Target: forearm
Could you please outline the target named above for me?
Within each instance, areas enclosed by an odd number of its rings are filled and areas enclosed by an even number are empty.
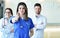
[[[36,25],[36,27],[34,28],[39,29],[43,29],[47,26],[45,25]]]
[[[14,17],[14,18],[11,19],[13,20],[10,20],[10,23],[14,23],[18,21],[18,18]]]
[[[37,24],[34,26],[38,29],[42,29],[46,28],[47,22],[45,19],[42,23],[38,24]]]
[[[30,37],[32,37],[34,33],[33,28],[30,32]]]

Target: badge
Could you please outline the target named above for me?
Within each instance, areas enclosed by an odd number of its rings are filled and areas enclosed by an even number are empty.
[[[22,24],[20,27],[21,28],[23,28]]]

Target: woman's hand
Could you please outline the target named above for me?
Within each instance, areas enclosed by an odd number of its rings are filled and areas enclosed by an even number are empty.
[[[14,22],[18,21],[19,17],[19,13],[18,12],[14,18],[12,18],[12,23],[16,23]]]

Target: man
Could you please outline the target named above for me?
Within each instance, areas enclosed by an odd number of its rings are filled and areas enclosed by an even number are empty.
[[[44,30],[46,26],[47,22],[47,19],[43,16],[41,14],[41,9],[42,9],[40,4],[38,3],[37,2],[34,6],[35,14],[36,14],[33,20],[33,21],[35,25],[34,32],[34,36],[31,38],[44,38]]]

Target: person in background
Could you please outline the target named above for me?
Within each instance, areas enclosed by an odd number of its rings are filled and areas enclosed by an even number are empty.
[[[10,23],[10,19],[11,20],[13,16],[13,12],[11,8],[6,8],[5,10],[4,17],[0,19],[0,31],[2,34],[1,38],[14,38],[14,34],[12,29],[15,28],[12,26],[14,25]]]
[[[17,7],[17,12],[15,17],[11,19],[13,20],[9,21],[14,24],[14,38],[30,38],[33,34],[33,29],[34,25],[31,18],[28,17],[28,10],[26,4],[24,2],[20,2]],[[30,36],[29,34],[30,31]]]
[[[41,4],[37,3],[34,5],[35,14],[34,18],[32,18],[35,25],[34,30],[34,34],[32,38],[44,38],[44,29],[46,28],[47,20],[45,16],[41,15],[41,8],[42,10]]]

